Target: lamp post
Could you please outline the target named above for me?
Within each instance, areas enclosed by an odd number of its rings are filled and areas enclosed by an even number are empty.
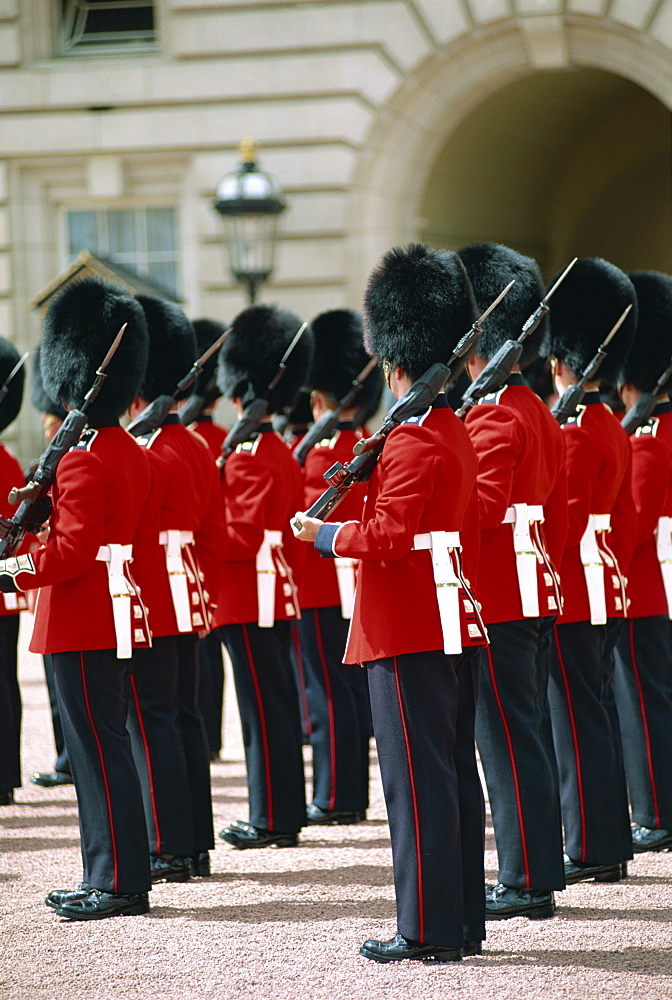
[[[226,174],[217,185],[214,201],[214,208],[223,218],[231,271],[235,278],[247,287],[250,304],[255,304],[258,286],[272,274],[276,237],[277,218],[286,209],[286,204],[279,196],[271,176],[257,168],[255,144],[251,138],[244,138],[240,146],[241,164],[237,170]]]

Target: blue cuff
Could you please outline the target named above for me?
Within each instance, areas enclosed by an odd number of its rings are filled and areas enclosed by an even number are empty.
[[[333,549],[334,538],[342,523],[325,523],[319,529],[314,543],[315,547],[322,557],[334,558],[336,554]]]

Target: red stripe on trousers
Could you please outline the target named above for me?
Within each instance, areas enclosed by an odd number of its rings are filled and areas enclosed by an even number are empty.
[[[577,783],[577,788],[581,821],[581,858],[576,860],[587,861],[587,836],[584,793],[578,735],[566,668],[562,654],[559,638],[558,629],[554,627],[554,636],[557,655],[562,675],[573,741],[576,765]]]
[[[329,809],[334,811],[336,802],[336,784],[337,780],[335,727],[333,693],[324,650],[319,613],[319,609],[313,609],[317,643],[324,679],[327,699],[329,718],[330,766],[330,800]]]
[[[148,779],[153,820],[155,829],[156,845],[156,853],[161,855],[162,849],[161,834],[155,792],[152,761],[143,718],[142,717],[140,702],[134,677],[131,677],[130,680],[139,728],[141,733],[148,775]]]
[[[648,767],[656,825],[656,828],[660,828],[660,815],[653,763],[653,758],[649,726],[646,711],[646,707],[635,650],[634,633],[634,619],[629,622],[629,638],[631,659],[633,667],[633,673],[637,687],[645,741]]]
[[[492,685],[503,727],[508,748],[513,779],[521,838],[521,842],[525,872],[526,887],[530,887],[530,876],[529,861],[525,829],[519,780],[513,749],[513,745],[510,732],[504,711],[496,681],[493,661],[490,646],[486,647]]]
[[[84,654],[80,650],[80,670],[86,710],[94,737],[97,745],[107,803],[113,861],[113,892],[118,892],[118,860],[116,840],[114,829],[112,802],[102,746],[93,719],[86,680]]]
[[[247,626],[243,624],[242,629],[248,661],[256,694],[263,748],[267,795],[268,830],[273,830],[273,803],[270,758],[266,722],[260,686],[252,652]]]
[[[408,764],[416,839],[416,860],[418,872],[418,898],[419,920],[419,941],[424,942],[424,909],[423,872],[420,833],[419,813],[410,742],[404,710],[398,670],[397,658],[394,656],[393,660],[400,715],[404,735]]]

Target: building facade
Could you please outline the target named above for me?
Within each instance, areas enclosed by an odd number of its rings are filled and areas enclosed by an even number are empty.
[[[136,268],[181,296],[189,315],[229,320],[246,304],[245,292],[229,275],[220,222],[211,204],[218,179],[237,165],[237,145],[246,134],[258,141],[260,166],[273,175],[290,207],[281,217],[276,271],[261,295],[309,318],[326,308],[359,307],[369,268],[389,246],[417,239],[453,248],[482,239],[500,240],[536,257],[548,277],[575,254],[604,256],[625,269],[650,268],[672,272],[672,0],[153,0],[127,0],[102,6],[95,0],[0,0],[0,331],[25,351],[40,341],[40,317],[27,303],[84,247]],[[40,425],[26,407],[13,429],[15,449],[25,461],[41,451]]]

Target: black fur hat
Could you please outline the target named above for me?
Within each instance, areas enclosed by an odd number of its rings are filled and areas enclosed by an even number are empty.
[[[490,242],[486,242],[465,247],[457,252],[465,266],[471,282],[479,313],[483,312],[511,280],[515,278],[515,283],[504,298],[482,324],[482,332],[476,347],[476,353],[483,359],[490,359],[507,340],[517,340],[526,321],[538,306],[544,295],[544,288],[541,273],[536,261],[506,246]],[[543,350],[548,331],[548,322],[545,316],[537,329],[524,340],[522,353],[519,364],[523,370],[536,359]]]
[[[6,429],[17,417],[22,405],[25,375],[25,367],[22,367],[14,376],[8,388],[6,396],[0,405],[0,431]],[[20,356],[15,347],[5,338],[0,337],[0,388],[4,385],[11,371],[20,360]]]
[[[578,260],[554,294],[550,302],[550,352],[555,358],[569,366],[578,379],[628,304],[632,304],[633,308],[607,348],[607,354],[595,376],[605,385],[613,385],[619,380],[624,362],[630,349],[637,324],[637,298],[633,284],[625,273],[613,264],[601,258],[583,258]],[[548,283],[550,289],[559,276],[560,272]]]
[[[97,398],[87,410],[90,425],[97,426],[113,423],[126,411],[137,394],[146,367],[148,344],[147,327],[143,311],[138,302],[122,288],[96,278],[85,278],[68,285],[51,303],[46,314],[40,356],[40,367],[44,389],[48,396],[72,407],[82,407],[85,395],[95,381],[96,373],[121,326],[126,323],[127,327],[119,346],[107,368],[107,377]]]
[[[310,388],[328,393],[337,403],[348,394],[352,387],[352,382],[367,364],[369,358],[363,344],[363,321],[359,313],[346,309],[337,309],[321,313],[311,323],[315,341],[315,348],[312,362],[305,382]],[[370,372],[356,398],[355,407],[364,409],[368,413],[375,413],[378,408],[383,387],[383,374],[379,365]]]
[[[423,244],[412,244],[405,248],[394,248],[387,252],[370,276],[364,301],[364,345],[369,354],[376,356],[392,368],[401,366],[411,379],[416,379],[434,363],[448,361],[456,344],[469,329],[477,315],[472,289],[463,264],[455,252],[444,250],[434,250]]]
[[[625,363],[623,374],[624,381],[633,383],[634,387],[643,392],[651,392],[672,360],[672,276],[654,271],[637,271],[629,274],[637,295],[638,309],[638,322],[632,347]],[[661,392],[667,392],[672,386],[672,378],[662,387]]]
[[[31,352],[31,370],[30,389],[31,403],[38,413],[56,417],[63,421],[68,413],[60,404],[49,397],[45,390],[42,378],[40,363],[41,344]]]
[[[206,361],[202,372],[198,377],[190,392],[202,396],[206,399],[206,407],[212,405],[221,395],[216,379],[217,361],[219,350]],[[197,352],[198,357],[202,356],[225,331],[226,327],[220,322],[206,318],[201,318],[192,321],[196,338]]]
[[[283,356],[302,324],[298,316],[288,310],[266,305],[248,307],[234,319],[232,332],[222,346],[219,353],[217,380],[222,394],[229,398],[238,397],[245,407],[255,398],[266,397],[268,387],[276,374]],[[304,383],[308,367],[312,359],[313,343],[312,331],[308,327],[298,341],[286,362],[285,371],[277,385],[268,397],[268,414],[279,413],[294,406],[298,391]]]
[[[149,403],[161,395],[171,395],[175,392],[177,385],[188,373],[197,358],[196,338],[193,326],[182,309],[176,304],[163,299],[138,294],[137,299],[144,311],[149,335],[149,352],[147,365],[139,395]],[[176,396],[176,400],[185,399],[191,391],[186,390]]]

